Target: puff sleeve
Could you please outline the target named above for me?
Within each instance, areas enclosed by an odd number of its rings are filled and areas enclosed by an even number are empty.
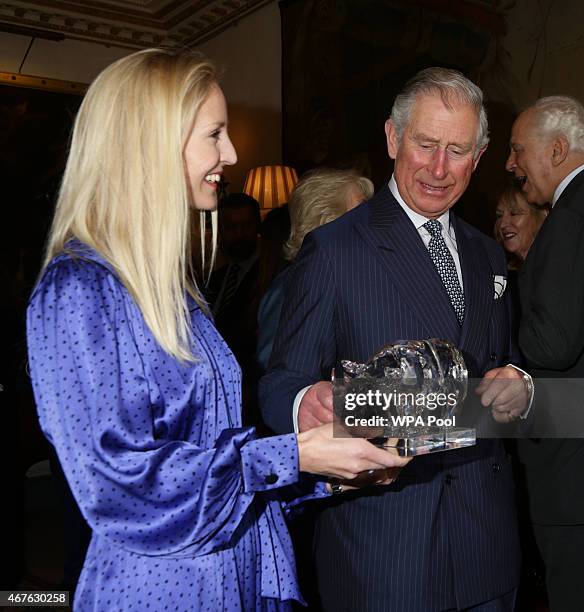
[[[153,390],[135,338],[132,320],[135,305],[115,275],[99,263],[64,259],[49,266],[32,296],[27,313],[27,333],[30,369],[42,429],[55,447],[72,490],[83,514],[93,530],[131,551],[148,555],[196,556],[210,553],[227,546],[241,522],[249,522],[252,500],[260,492],[294,483],[298,480],[298,452],[295,436],[289,435],[256,440],[252,428],[223,429],[212,448],[203,448],[187,439],[157,436],[153,411]],[[200,410],[206,407],[190,406],[189,410]]]

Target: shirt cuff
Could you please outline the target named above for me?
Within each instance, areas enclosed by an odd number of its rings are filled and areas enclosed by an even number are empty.
[[[530,413],[534,398],[534,385],[532,377],[525,371],[517,366],[513,364],[506,364],[511,367],[512,367],[521,373],[523,376],[524,381],[529,395],[529,399],[527,409],[520,415],[519,419],[526,419]]]
[[[310,389],[312,385],[308,385],[299,391],[296,396],[294,400],[293,407],[293,414],[292,412],[294,431],[295,433],[299,433],[298,416],[300,404],[306,392]]]
[[[285,502],[285,510],[289,515],[292,510],[296,510],[300,506],[307,502],[324,499],[330,497],[333,493],[329,490],[328,481],[320,480],[321,476],[316,476],[311,474],[303,473],[299,482],[302,485],[306,485],[306,490],[307,491],[291,500]]]
[[[285,486],[296,483],[299,478],[299,466],[297,438],[296,434],[277,435],[248,442],[241,448],[241,452],[244,492],[249,493],[268,490]]]

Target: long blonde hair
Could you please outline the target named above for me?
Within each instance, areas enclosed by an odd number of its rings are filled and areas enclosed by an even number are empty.
[[[137,303],[153,335],[165,351],[182,361],[191,361],[189,316],[186,299],[186,291],[206,310],[206,305],[195,283],[191,268],[190,216],[192,212],[182,153],[197,113],[217,79],[215,66],[198,54],[158,49],[147,49],[122,58],[104,70],[90,86],[76,118],[69,155],[50,233],[44,265],[65,249],[67,241],[76,238],[94,249],[110,262]],[[216,242],[216,214],[213,214],[213,238]],[[204,227],[200,233],[204,241]]]

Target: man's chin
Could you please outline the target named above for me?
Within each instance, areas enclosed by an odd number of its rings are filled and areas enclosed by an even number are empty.
[[[530,204],[538,206],[542,206],[551,202],[551,197],[550,199],[546,199],[540,194],[531,188],[531,185],[525,183],[521,190],[527,201]]]
[[[426,199],[425,201],[420,203],[420,206],[418,206],[418,212],[424,216],[428,218],[438,218],[450,209],[452,205],[445,201],[429,201]]]
[[[450,209],[458,198],[454,198],[452,190],[448,190],[443,193],[437,193],[431,194],[421,189],[416,195],[416,208],[421,211],[426,216],[436,217],[440,216]]]

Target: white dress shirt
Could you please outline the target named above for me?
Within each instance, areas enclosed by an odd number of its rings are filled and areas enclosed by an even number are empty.
[[[393,175],[392,176],[389,182],[389,188],[392,194],[414,225],[423,241],[427,249],[432,235],[423,226],[429,219],[411,209],[405,202],[400,194]],[[448,210],[437,219],[443,226],[442,236],[453,258],[455,265],[459,282],[462,289],[464,289],[463,281],[454,228],[450,222],[450,214]]]

